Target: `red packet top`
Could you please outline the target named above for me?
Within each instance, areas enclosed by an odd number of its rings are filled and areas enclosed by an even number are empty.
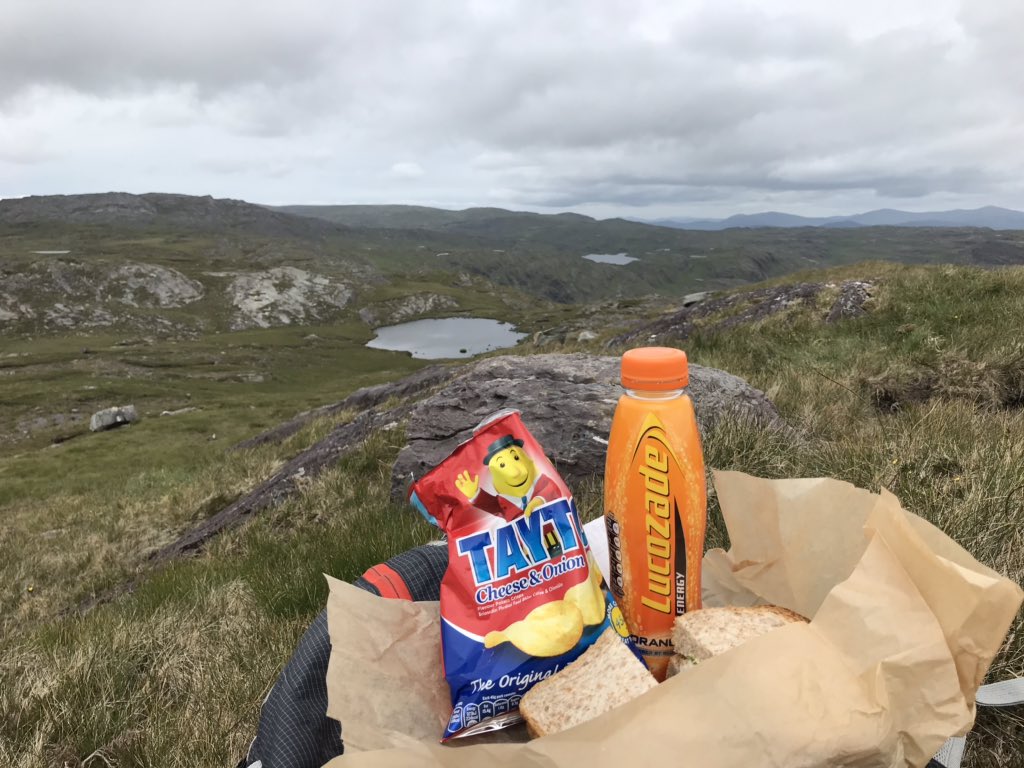
[[[500,728],[518,721],[518,702],[530,687],[573,661],[611,625],[629,643],[626,625],[590,554],[578,514],[568,488],[515,411],[503,411],[487,419],[448,458],[411,487],[410,502],[448,534],[449,564],[441,586],[442,649],[445,675],[451,689],[453,712],[442,740]]]

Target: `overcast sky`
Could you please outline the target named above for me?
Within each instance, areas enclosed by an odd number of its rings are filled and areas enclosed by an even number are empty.
[[[275,203],[411,203],[456,208],[482,204],[543,211],[573,210],[597,216],[717,216],[773,209],[808,215],[850,213],[881,207],[929,210],[990,204],[1024,208],[1024,0],[765,0],[761,2],[610,0],[514,1],[495,0],[159,0],[4,0],[0,23],[0,197],[107,191],[165,191]]]

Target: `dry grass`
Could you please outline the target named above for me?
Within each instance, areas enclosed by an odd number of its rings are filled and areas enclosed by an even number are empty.
[[[0,678],[6,683],[0,706],[9,739],[0,738],[0,763],[11,767],[113,765],[227,765],[244,752],[252,718],[252,702],[260,698],[274,670],[301,630],[302,621],[281,622],[261,610],[249,587],[241,580],[214,586],[186,609],[173,602],[148,615],[133,612],[110,616],[103,622],[67,622],[52,645],[39,643],[18,646],[0,662]]]
[[[936,355],[936,360],[914,364],[896,363],[877,376],[868,377],[864,382],[876,407],[885,410],[898,410],[912,403],[923,403],[935,399],[957,399],[964,400],[984,408],[1011,409],[1024,407],[1024,346],[1018,343],[1002,349],[984,351],[988,360],[974,361],[966,350],[946,351]]]

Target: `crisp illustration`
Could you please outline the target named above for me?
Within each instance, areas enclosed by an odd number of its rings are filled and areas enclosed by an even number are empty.
[[[538,606],[523,619],[511,624],[504,629],[489,632],[485,637],[485,648],[492,648],[505,642],[509,642],[528,655],[542,657],[558,656],[571,650],[579,641],[586,626],[601,624],[606,618],[606,601],[601,586],[601,575],[592,555],[588,554],[589,572],[587,579],[567,590],[563,600],[554,600]]]
[[[480,489],[480,474],[470,475],[469,470],[462,471],[455,479],[455,486],[476,508],[510,521],[524,514],[528,518],[537,507],[564,495],[553,479],[538,472],[533,461],[523,449],[524,441],[508,434],[501,437],[490,445],[483,462],[490,473],[496,496]]]

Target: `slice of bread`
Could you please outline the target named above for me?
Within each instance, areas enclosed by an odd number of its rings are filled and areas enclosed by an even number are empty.
[[[731,607],[709,608],[689,612],[676,618],[673,630],[673,641],[676,653],[694,662],[698,662],[732,649],[751,639],[788,624],[806,622],[805,618],[787,609],[776,606],[757,606],[753,607]]]
[[[554,675],[536,684],[520,701],[520,711],[532,736],[542,736],[561,731],[594,718],[656,687],[657,682],[644,665],[610,627],[599,638],[585,653]]]

